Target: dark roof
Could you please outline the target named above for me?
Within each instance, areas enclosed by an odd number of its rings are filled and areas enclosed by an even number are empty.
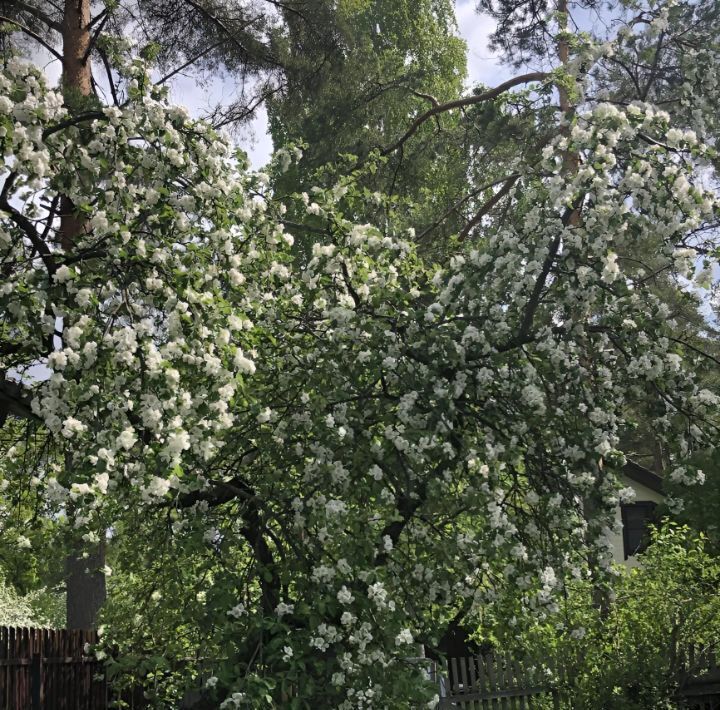
[[[661,476],[651,470],[640,465],[629,459],[623,468],[623,472],[627,477],[636,482],[643,485],[656,492],[664,495],[663,484],[663,480]]]

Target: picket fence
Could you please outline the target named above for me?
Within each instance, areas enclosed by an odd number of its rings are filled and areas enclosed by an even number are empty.
[[[456,708],[463,710],[571,710],[572,672],[565,664],[569,659],[557,663],[546,657],[541,662],[498,653],[450,659],[446,676],[440,680],[443,693],[440,703],[441,709]],[[699,651],[691,647],[686,657],[679,659],[678,679],[679,686],[675,700],[677,709],[690,710],[720,710],[720,672],[714,647]]]
[[[496,653],[463,658],[453,658],[449,660],[445,687],[446,697],[441,698],[440,708],[461,708],[465,710],[559,710],[567,706],[563,704],[559,688],[562,677],[562,668],[558,667],[554,673],[547,666],[503,654]],[[556,685],[549,682],[551,676],[559,681]]]

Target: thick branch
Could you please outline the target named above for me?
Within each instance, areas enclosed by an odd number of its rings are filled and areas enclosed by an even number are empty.
[[[415,497],[404,495],[399,496],[397,502],[397,508],[401,518],[387,524],[380,533],[380,542],[382,546],[385,537],[389,537],[394,547],[397,543],[400,536],[419,508],[425,503],[427,494],[427,487],[423,483],[419,488]],[[385,564],[389,557],[388,553],[384,551],[375,556],[375,565],[379,566]]]
[[[14,175],[6,179],[5,187],[0,195],[0,209],[7,212],[12,220],[23,232],[39,254],[51,278],[56,270],[56,266],[53,255],[49,248],[37,232],[34,227],[31,221],[10,204],[7,197],[10,187],[14,181]]]
[[[101,46],[97,46],[96,49],[105,70],[111,95],[115,106],[119,106],[120,102],[117,93],[114,80],[112,74],[112,69],[106,53]]]
[[[516,86],[535,81],[542,81],[550,75],[545,72],[532,72],[511,79],[496,87],[480,94],[456,100],[435,106],[416,118],[403,136],[390,146],[381,151],[381,155],[385,156],[400,148],[406,141],[414,135],[423,123],[435,116],[452,110],[469,106],[496,98],[503,93]]]
[[[27,419],[37,419],[31,408],[31,399],[20,384],[3,378],[0,381],[0,428],[4,423],[8,414]]]
[[[562,241],[562,233],[560,230],[551,243],[540,272],[528,301],[517,336],[512,340],[510,344],[521,342],[528,338],[533,325],[534,319],[546,281],[558,252]],[[575,223],[579,214],[579,206],[566,209],[562,222],[564,226]]]
[[[85,63],[89,58],[92,51],[96,44],[105,25],[110,17],[110,13],[106,12],[102,18],[97,28],[92,36],[84,55],[83,59]],[[88,27],[92,26],[93,22],[91,22]]]
[[[44,130],[42,136],[44,140],[55,133],[85,121],[107,119],[104,113],[96,111],[82,114],[76,115]]]
[[[277,574],[273,553],[264,536],[268,533],[261,515],[261,501],[251,487],[241,477],[237,476],[227,482],[221,482],[206,491],[195,491],[179,496],[180,506],[187,507],[203,500],[213,506],[239,499],[245,503],[241,513],[244,524],[240,531],[252,549],[260,566],[258,581],[261,590],[263,610],[267,614],[273,613],[280,600],[280,581]]]

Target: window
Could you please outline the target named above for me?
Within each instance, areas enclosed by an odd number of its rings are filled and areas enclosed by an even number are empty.
[[[654,515],[657,503],[649,501],[643,501],[621,506],[623,530],[624,559],[639,553],[647,547],[648,539],[648,526],[654,522]]]

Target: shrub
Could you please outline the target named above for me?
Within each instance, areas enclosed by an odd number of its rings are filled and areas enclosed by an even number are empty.
[[[707,658],[716,655],[720,641],[720,561],[706,551],[707,537],[684,526],[665,521],[662,527],[651,532],[652,543],[641,557],[641,565],[631,570],[620,569],[612,593],[602,591],[586,581],[573,583],[568,589],[558,614],[526,628],[514,637],[517,652],[524,651],[537,658],[554,658],[565,671],[562,681],[572,707],[577,710],[641,710],[677,707],[677,692],[689,673],[701,673]],[[697,650],[693,656],[704,660],[688,663],[693,648]]]

